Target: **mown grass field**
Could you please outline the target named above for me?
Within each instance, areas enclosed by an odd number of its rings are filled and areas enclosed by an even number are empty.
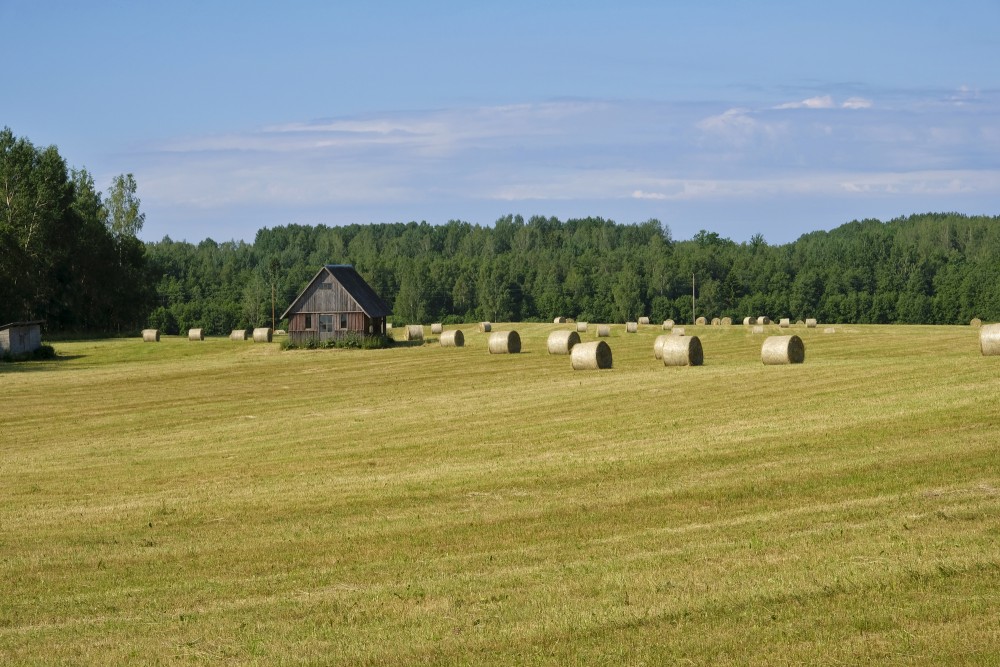
[[[764,367],[760,362],[761,336],[733,327],[687,327],[703,340],[705,366],[667,369],[652,358],[653,325],[631,335],[613,328],[614,369],[574,373],[567,358],[547,355],[545,338],[557,325],[519,324],[523,354],[488,356],[485,335],[465,326],[466,348],[445,350],[434,343],[383,350],[280,351],[278,345],[175,338],[58,343],[59,361],[0,365],[0,659],[2,664],[645,665],[675,664],[752,665],[843,664],[1000,665],[1000,358],[980,356],[977,331],[968,327],[845,326],[830,334],[795,327],[807,346],[805,365]]]

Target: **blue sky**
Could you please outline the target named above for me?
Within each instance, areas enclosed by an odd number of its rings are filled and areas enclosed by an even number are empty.
[[[143,239],[252,239],[259,228],[291,223],[330,224],[460,219],[485,225],[508,213],[566,218],[593,215],[628,223],[658,218],[681,240],[705,228],[741,242],[758,232],[774,244],[862,217],[888,218],[929,211],[1000,215],[1000,4],[996,0],[936,2],[533,2],[476,3],[462,2],[49,2],[45,0],[0,0],[0,57],[5,64],[0,94],[0,124],[40,146],[55,144],[70,165],[89,169],[102,189],[119,173],[134,172],[146,217]]]

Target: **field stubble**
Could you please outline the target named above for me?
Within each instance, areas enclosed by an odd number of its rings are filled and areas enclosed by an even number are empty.
[[[525,350],[520,355],[487,355],[486,335],[467,325],[465,348],[439,348],[435,343],[384,350],[279,351],[278,346],[216,340],[61,342],[58,361],[3,366],[0,381],[9,399],[0,420],[3,436],[0,506],[0,660],[13,663],[283,663],[348,664],[791,664],[808,663],[987,664],[1000,662],[1000,556],[1000,458],[995,438],[1000,411],[1000,359],[979,357],[975,332],[967,327],[840,327],[833,336],[802,328],[807,360],[800,366],[763,367],[759,354],[763,337],[740,327],[690,327],[705,347],[704,367],[666,368],[652,356],[657,327],[612,328],[613,370],[574,373],[566,357],[545,354],[545,338],[557,325],[516,324]]]

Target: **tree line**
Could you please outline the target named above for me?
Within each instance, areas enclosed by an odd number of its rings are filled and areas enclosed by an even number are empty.
[[[685,322],[696,316],[742,318],[748,315],[853,323],[966,324],[972,317],[1000,321],[1000,218],[931,212],[884,222],[872,219],[850,222],[830,231],[815,231],[787,244],[769,245],[760,234],[740,244],[704,229],[688,240],[674,240],[669,227],[654,219],[633,225],[595,217],[562,221],[553,217],[508,215],[487,226],[456,220],[438,226],[422,222],[328,226],[285,225],[258,230],[254,241],[138,241],[143,219],[132,175],[117,176],[106,194],[99,193],[86,170],[68,169],[54,147],[39,149],[5,129],[0,137],[0,323],[22,319],[45,319],[49,331],[134,331],[147,326],[178,334],[196,326],[215,336],[234,329],[270,325],[325,263],[351,263],[393,309],[394,319],[401,322],[548,321],[558,315],[593,321],[620,322],[643,316]],[[692,311],[692,281],[697,307]]]
[[[105,197],[97,188],[87,169],[69,169],[55,147],[39,148],[26,139],[15,137],[9,128],[0,129],[0,324],[15,321],[44,320],[48,330],[131,331],[143,324],[155,295],[156,277],[147,272],[145,244],[136,237],[143,224],[135,179],[131,174],[116,176]]]
[[[548,321],[559,315],[594,321],[621,322],[645,315],[657,320],[691,321],[694,316],[742,318],[750,314],[799,319],[814,317],[824,322],[958,324],[975,317],[1000,321],[1000,218],[947,213],[915,215],[886,222],[867,220],[850,222],[831,231],[811,232],[788,244],[770,245],[758,234],[742,244],[703,230],[684,242],[673,240],[669,227],[654,219],[638,224],[620,224],[600,218],[570,219],[506,216],[487,227],[456,220],[439,226],[416,222],[335,227],[288,225],[259,230],[253,243],[202,241],[196,245],[167,239],[147,245],[151,270],[159,279],[149,325],[175,332],[198,325],[220,335],[233,327],[270,325],[272,294],[278,316],[325,263],[352,263],[392,308],[397,322]],[[695,287],[696,311],[692,311],[692,279]]]

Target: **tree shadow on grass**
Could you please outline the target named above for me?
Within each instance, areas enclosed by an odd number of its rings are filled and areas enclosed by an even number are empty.
[[[0,374],[27,372],[40,372],[56,370],[61,363],[78,359],[85,358],[86,355],[79,354],[75,355],[60,355],[47,359],[33,359],[6,361],[0,361]]]

